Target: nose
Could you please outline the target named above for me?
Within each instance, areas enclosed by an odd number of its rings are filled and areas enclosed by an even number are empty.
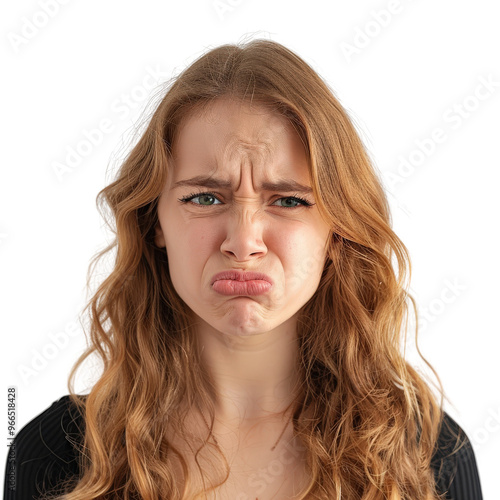
[[[229,216],[226,229],[226,237],[221,245],[220,250],[224,255],[239,262],[242,262],[264,257],[267,253],[267,247],[263,240],[263,221],[259,219],[257,214],[249,209],[245,209]]]

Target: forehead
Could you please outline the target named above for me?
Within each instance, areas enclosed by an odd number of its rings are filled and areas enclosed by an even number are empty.
[[[202,109],[196,109],[186,115],[180,124],[172,149],[176,178],[181,173],[192,173],[200,168],[206,173],[208,169],[216,170],[221,169],[230,172],[244,164],[249,164],[258,169],[267,170],[271,168],[280,170],[281,174],[287,173],[302,176],[309,175],[305,150],[299,135],[287,118],[261,104],[227,98],[219,98]]]

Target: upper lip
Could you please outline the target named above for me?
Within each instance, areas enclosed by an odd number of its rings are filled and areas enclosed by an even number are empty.
[[[240,281],[257,280],[263,280],[267,281],[272,284],[274,283],[271,278],[265,274],[258,272],[245,271],[237,269],[230,269],[218,273],[213,276],[211,280],[211,286],[216,280],[229,279]]]

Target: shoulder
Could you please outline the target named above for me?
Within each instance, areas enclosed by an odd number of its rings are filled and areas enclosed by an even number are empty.
[[[8,500],[15,499],[31,499],[36,498],[50,489],[59,485],[65,480],[78,475],[78,452],[76,446],[81,443],[84,430],[84,422],[83,417],[68,394],[53,402],[50,406],[20,429],[17,433],[9,449],[6,468],[4,487],[4,498]]]
[[[465,432],[451,416],[444,412],[443,420],[441,426],[437,444],[431,462],[439,492],[446,493],[446,499],[457,500],[482,500],[482,494],[478,470],[474,452],[470,440]]]

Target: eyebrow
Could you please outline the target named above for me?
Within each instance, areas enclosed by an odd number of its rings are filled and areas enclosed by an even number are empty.
[[[268,181],[261,184],[261,188],[268,191],[274,191],[289,192],[293,191],[303,193],[312,193],[313,191],[312,187],[303,185],[292,179],[279,179],[273,183]],[[189,179],[178,181],[172,187],[187,186],[217,188],[223,188],[227,189],[231,188],[231,182],[226,180],[200,175]]]

